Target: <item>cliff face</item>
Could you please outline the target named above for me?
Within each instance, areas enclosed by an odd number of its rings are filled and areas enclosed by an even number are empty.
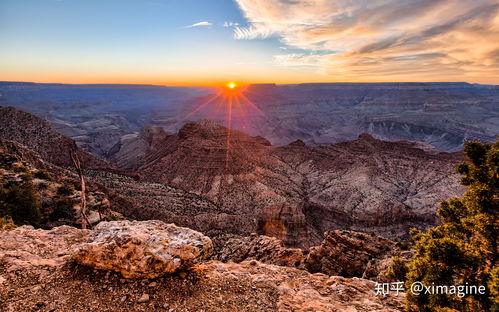
[[[109,160],[120,168],[127,169],[134,169],[141,166],[145,160],[144,157],[147,153],[152,153],[158,148],[157,144],[163,141],[167,136],[167,134],[161,127],[145,125],[139,134],[131,134],[121,137],[119,141],[109,150]]]
[[[283,239],[288,246],[309,247],[320,242],[323,232],[336,228],[346,228],[371,231],[385,235],[402,235],[411,226],[426,226],[436,223],[435,213],[438,202],[451,196],[458,196],[464,190],[458,185],[454,167],[462,160],[461,154],[438,153],[417,143],[405,142],[385,142],[364,134],[354,141],[329,145],[310,147],[299,141],[285,146],[275,147],[262,137],[252,137],[240,131],[229,131],[224,127],[209,121],[198,123],[188,123],[179,132],[154,141],[155,150],[145,150],[143,160],[137,170],[145,181],[160,183],[182,189],[208,199],[223,211],[252,220],[253,229],[247,229]]]

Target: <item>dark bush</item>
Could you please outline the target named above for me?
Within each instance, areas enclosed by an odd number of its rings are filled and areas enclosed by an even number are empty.
[[[49,217],[50,222],[51,221],[57,221],[61,219],[65,219],[70,220],[74,219],[76,214],[74,209],[72,200],[70,199],[65,198],[57,201],[53,204],[53,210]]]
[[[41,205],[36,186],[29,180],[20,184],[8,183],[5,188],[0,189],[0,217],[5,217],[10,216],[16,224],[20,225],[23,224],[29,224],[35,226],[39,226],[41,218],[41,214],[40,209]]]
[[[50,181],[54,181],[54,179],[50,172],[49,172],[46,170],[39,170],[34,173],[34,177],[40,179]]]
[[[74,187],[73,189],[72,185],[63,184],[63,185],[58,188],[57,191],[58,195],[67,196],[72,195],[74,191]]]
[[[406,275],[408,271],[408,268],[406,263],[407,262],[402,259],[398,257],[393,257],[391,265],[387,273],[387,276],[390,280],[394,281],[401,282],[406,280]]]

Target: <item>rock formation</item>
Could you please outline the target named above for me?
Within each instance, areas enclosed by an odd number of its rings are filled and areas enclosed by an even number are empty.
[[[221,261],[226,262],[230,261],[238,263],[250,260],[257,260],[267,264],[273,264],[283,266],[296,267],[303,268],[303,260],[305,259],[304,250],[297,248],[286,248],[281,240],[274,237],[252,234],[251,236],[232,238],[225,242],[222,248],[216,253],[215,258]]]
[[[0,232],[0,263],[2,267],[2,273],[9,272],[28,270],[35,268],[48,268],[61,266],[68,261],[76,250],[78,246],[88,240],[89,230],[83,230],[68,226],[64,226],[56,227],[50,230],[35,229],[31,226],[22,226],[10,231]]]
[[[70,151],[76,148],[79,158],[86,168],[94,168],[103,169],[112,167],[104,161],[84,151],[77,149],[74,141],[64,136],[52,128],[50,124],[41,118],[25,112],[16,109],[12,107],[0,107],[0,138],[17,142],[36,152],[46,161],[53,164],[61,166],[73,166],[70,156]]]
[[[145,125],[139,134],[131,134],[121,137],[119,142],[109,150],[109,160],[120,168],[127,169],[134,169],[143,165],[145,160],[144,158],[146,154],[155,152],[159,147],[158,145],[166,138],[167,134],[161,127]]]
[[[323,232],[337,228],[372,231],[387,236],[403,236],[410,227],[422,227],[436,223],[436,209],[438,202],[453,195],[458,196],[464,191],[458,183],[454,167],[462,160],[461,154],[436,153],[423,150],[418,144],[407,142],[384,142],[365,134],[354,141],[322,146],[311,147],[299,142],[279,147],[272,146],[262,138],[252,137],[240,131],[231,131],[212,122],[206,121],[200,123],[188,123],[176,134],[166,136],[161,142],[154,143],[157,147],[154,152],[145,153],[145,163],[137,169],[145,181],[159,183],[188,191],[209,200],[222,211],[239,216],[253,224],[248,228],[246,222],[238,234],[248,235],[253,232],[280,238],[290,247],[309,247],[320,243]]]
[[[267,264],[273,264],[304,269],[312,273],[322,273],[328,275],[337,275],[347,277],[360,277],[377,281],[386,281],[391,280],[387,274],[395,256],[404,259],[408,259],[412,257],[410,246],[407,242],[399,243],[375,235],[352,231],[340,230],[326,232],[322,243],[304,250],[302,249],[285,247],[282,241],[274,237],[253,234],[246,237],[234,237],[226,241],[222,248],[215,253],[214,258],[223,262],[232,261],[238,263],[251,260],[257,260]]]
[[[393,241],[377,236],[359,232],[334,230],[325,233],[323,242],[319,246],[311,247],[304,261],[305,267],[311,272],[319,272],[331,275],[338,275],[346,277],[358,277],[382,279],[377,277],[386,273],[387,267],[385,262],[389,262],[394,255],[401,255],[402,251]]]
[[[82,245],[73,256],[78,263],[98,269],[120,272],[125,278],[153,278],[187,269],[199,262],[210,257],[212,253],[213,247],[210,239],[200,233],[187,228],[178,227],[174,225],[153,220],[151,221],[125,221],[103,222],[99,223],[92,232],[89,238],[90,242]]]
[[[176,134],[169,135],[155,127],[146,127],[141,135],[145,148],[124,162],[135,161],[131,166],[136,168],[137,174],[117,171],[91,155],[80,151],[81,157],[89,169],[85,172],[90,186],[108,196],[111,208],[132,219],[158,219],[199,230],[213,238],[216,246],[228,235],[248,235],[253,232],[281,238],[286,246],[307,248],[321,243],[323,232],[334,229],[368,230],[384,236],[405,236],[409,227],[424,227],[435,223],[437,203],[446,198],[460,195],[464,190],[458,183],[454,167],[463,159],[460,153],[438,153],[421,149],[421,144],[406,142],[384,142],[365,134],[354,141],[322,146],[310,147],[299,141],[285,146],[275,147],[263,138],[250,136],[242,132],[228,129],[210,121],[188,123]],[[45,122],[39,118],[12,108],[2,108],[0,137],[15,140],[38,154],[47,163],[71,167],[69,156],[63,153],[73,141],[56,132]],[[119,149],[130,150],[133,144],[128,147],[124,145]]]

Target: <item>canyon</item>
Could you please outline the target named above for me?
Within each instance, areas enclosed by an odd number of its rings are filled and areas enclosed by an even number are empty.
[[[187,122],[177,134],[167,134],[161,128],[148,126],[142,132],[139,143],[132,139],[116,148],[114,157],[121,159],[132,150],[140,154],[127,160],[128,171],[116,167],[80,150],[90,185],[110,198],[111,209],[129,218],[164,220],[195,229],[213,237],[215,245],[232,235],[246,236],[254,232],[279,238],[289,247],[307,248],[320,244],[324,232],[333,229],[345,229],[367,231],[393,239],[406,239],[408,229],[412,227],[425,228],[435,224],[438,202],[449,197],[461,195],[464,190],[458,183],[455,165],[464,160],[461,153],[443,153],[421,149],[419,143],[403,142],[385,142],[363,133],[355,141],[319,146],[308,146],[300,140],[284,146],[273,146],[264,138],[250,136],[240,131],[228,129],[211,121]],[[11,108],[1,108],[2,123],[0,137],[30,147],[48,162],[71,170],[69,155],[64,156],[71,140],[61,135],[40,118]]]
[[[235,106],[230,128],[239,129],[253,136],[263,136],[274,145],[285,145],[299,139],[311,146],[336,143],[353,140],[362,133],[367,133],[378,139],[392,141],[405,140],[425,143],[428,148],[451,153],[461,149],[465,140],[493,141],[499,130],[499,86],[453,82],[449,83],[336,83],[281,85],[269,84],[249,85],[241,91],[252,104]],[[167,133],[175,133],[187,122],[209,119],[228,127],[227,113],[213,104],[200,109],[212,96],[221,93],[220,88],[176,87],[145,85],[76,85],[11,82],[0,82],[0,106],[12,106],[33,113],[49,121],[56,130],[73,139],[85,150],[102,158],[108,158],[110,149],[117,143],[137,136],[146,124],[162,127]]]

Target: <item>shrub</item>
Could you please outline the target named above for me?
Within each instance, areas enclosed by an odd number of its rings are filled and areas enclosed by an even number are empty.
[[[54,179],[50,172],[49,172],[46,170],[39,170],[34,173],[34,177],[40,179],[50,181],[54,181]]]
[[[72,185],[63,184],[57,189],[57,193],[62,196],[69,196],[73,194],[74,190],[74,187],[73,189]]]
[[[60,219],[67,219],[71,220],[76,218],[76,214],[74,209],[73,207],[73,203],[71,199],[60,199],[53,204],[53,210],[50,215],[49,218],[50,221],[56,221]]]
[[[13,229],[16,227],[11,217],[9,216],[5,216],[7,217],[0,217],[0,231],[8,231]]]
[[[41,218],[41,214],[40,209],[41,205],[39,196],[35,185],[29,180],[19,184],[12,183],[3,185],[7,187],[0,189],[0,217],[11,217],[16,224],[29,224],[35,226],[39,225]]]
[[[406,262],[406,261],[398,257],[393,257],[391,265],[387,273],[387,276],[390,280],[395,281],[404,281],[406,280],[406,276],[408,269]]]

